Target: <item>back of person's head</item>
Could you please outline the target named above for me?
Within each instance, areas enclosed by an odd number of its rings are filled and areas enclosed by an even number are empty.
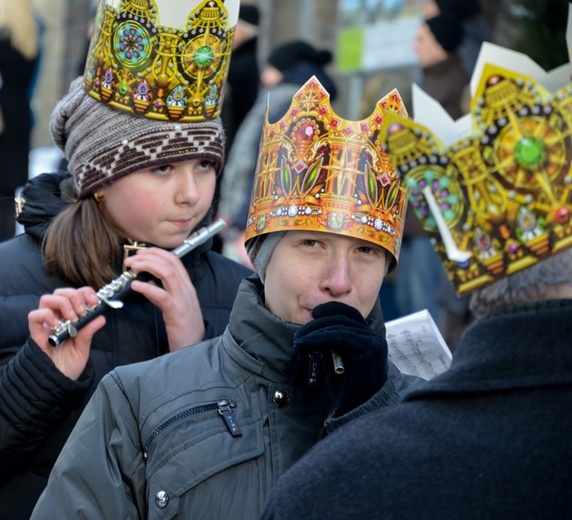
[[[275,48],[269,55],[267,61],[273,67],[284,73],[288,69],[292,68],[301,63],[308,62],[321,67],[324,67],[332,61],[333,57],[332,53],[326,49],[319,50],[308,43],[304,41],[291,41]]]
[[[487,44],[481,50],[482,67],[475,72],[472,85],[471,111],[463,126],[444,118],[444,108],[419,88],[413,89],[413,106],[418,108],[414,121],[389,114],[385,117],[393,128],[393,138],[386,147],[389,158],[402,174],[412,209],[427,232],[458,295],[474,295],[472,311],[478,317],[509,307],[545,299],[572,298],[572,232],[570,226],[572,211],[569,181],[572,165],[570,157],[571,144],[566,132],[550,137],[538,129],[555,121],[567,121],[568,109],[572,100],[570,76],[565,76],[550,90],[543,84],[544,74],[539,66],[535,73],[521,53]],[[555,161],[550,152],[557,148],[562,158]],[[530,104],[530,94],[534,93],[534,109]]]
[[[441,13],[448,13],[456,17],[460,20],[466,20],[482,12],[482,8],[480,0],[434,0],[438,7]]]
[[[557,297],[572,297],[572,248],[568,248],[527,268],[485,286],[472,294],[470,305],[471,310],[476,317],[480,318],[504,308]],[[561,293],[562,287],[566,287],[567,295]]]
[[[458,18],[448,13],[442,13],[424,21],[429,28],[434,37],[440,46],[449,54],[457,51],[462,41],[464,34],[462,26]]]

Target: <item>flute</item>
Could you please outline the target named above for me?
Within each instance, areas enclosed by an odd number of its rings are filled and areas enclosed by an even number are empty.
[[[332,350],[332,357],[334,368],[336,374],[341,375],[345,372],[345,368],[343,360],[340,355],[336,352]]]
[[[107,306],[116,309],[122,308],[125,304],[120,300],[124,297],[131,291],[131,284],[138,276],[134,271],[129,270],[124,272],[118,277],[111,282],[100,289],[97,293],[99,300],[97,304],[89,308],[84,316],[79,317],[76,321],[69,320],[61,322],[57,327],[53,329],[53,333],[49,338],[49,343],[54,347],[70,337],[75,337],[81,328],[103,313]],[[226,227],[226,222],[222,219],[218,219],[210,225],[202,228],[192,234],[184,241],[182,245],[172,251],[174,255],[180,258],[208,240]]]

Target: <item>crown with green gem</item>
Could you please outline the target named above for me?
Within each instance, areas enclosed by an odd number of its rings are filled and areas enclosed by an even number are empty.
[[[473,77],[470,115],[456,122],[451,122],[437,102],[418,89],[414,91],[415,121],[387,113],[381,141],[385,143],[388,156],[404,180],[410,211],[414,211],[429,235],[449,277],[460,295],[526,268],[572,245],[572,86],[570,82],[570,68],[559,70],[547,80],[551,73],[542,72],[545,83],[555,85],[560,77],[560,87],[550,91],[536,77],[495,64],[492,58],[499,51],[492,46],[483,48]],[[505,50],[503,63],[522,64],[527,73],[534,70],[530,63]],[[440,135],[448,135],[447,142],[437,134],[446,128]],[[418,108],[427,114],[418,118]],[[429,122],[421,125],[420,119]]]
[[[239,0],[226,1],[218,0],[178,0],[100,0],[84,74],[84,89],[93,97],[115,108],[157,120],[196,122],[211,120],[220,114],[238,11]]]

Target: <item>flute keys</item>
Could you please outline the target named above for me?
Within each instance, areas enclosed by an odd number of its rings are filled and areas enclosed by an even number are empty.
[[[52,331],[57,334],[61,334],[65,330],[70,337],[75,337],[78,331],[73,322],[67,321],[59,320],[57,325],[55,327],[51,327]],[[76,322],[77,324],[77,319]]]

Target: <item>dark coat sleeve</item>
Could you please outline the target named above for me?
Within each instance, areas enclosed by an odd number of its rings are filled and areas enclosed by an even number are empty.
[[[89,362],[84,375],[79,381],[73,381],[62,374],[34,342],[30,339],[19,352],[5,365],[0,368],[0,483],[4,482],[20,470],[30,455],[35,453],[46,437],[70,412],[83,398],[93,379],[92,366]]]

